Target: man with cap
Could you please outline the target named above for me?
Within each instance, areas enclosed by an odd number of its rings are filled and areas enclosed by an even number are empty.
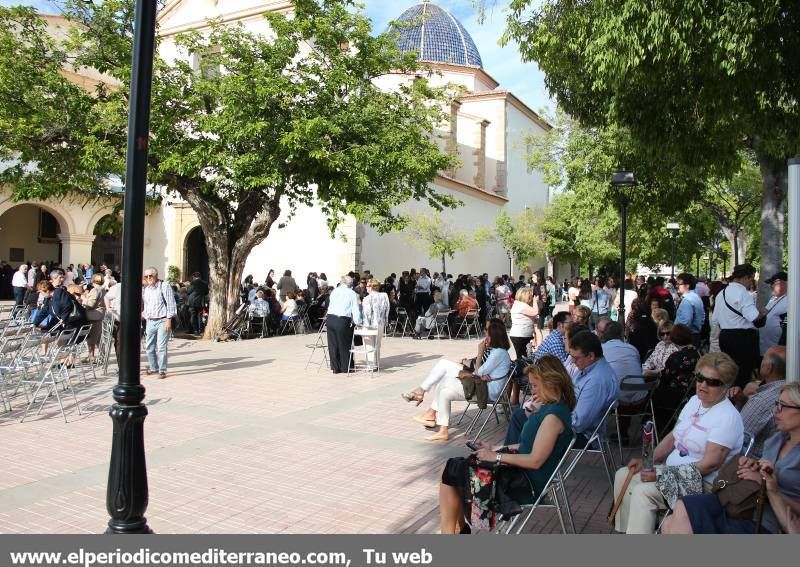
[[[782,271],[775,274],[765,282],[772,286],[773,295],[765,306],[766,314],[766,321],[763,327],[759,329],[760,353],[763,357],[767,350],[773,346],[777,345],[782,333],[781,321],[781,317],[787,313],[788,304],[787,293],[787,273]]]
[[[716,296],[712,320],[720,326],[719,340],[720,350],[733,358],[739,369],[735,386],[741,390],[751,379],[759,358],[759,339],[757,327],[763,327],[765,314],[756,307],[755,300],[749,291],[755,279],[755,269],[750,263],[734,266],[729,285]]]

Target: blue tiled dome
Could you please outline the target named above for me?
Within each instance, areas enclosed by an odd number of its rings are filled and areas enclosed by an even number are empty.
[[[416,52],[421,60],[432,62],[482,67],[482,61],[476,45],[467,31],[460,22],[447,11],[434,4],[423,2],[406,10],[396,21],[407,24],[394,29],[399,36],[399,45],[404,52]]]

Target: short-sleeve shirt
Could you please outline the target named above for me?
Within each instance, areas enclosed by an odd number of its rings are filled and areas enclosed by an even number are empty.
[[[708,441],[731,449],[726,461],[741,452],[743,437],[743,424],[740,414],[727,398],[709,408],[703,408],[699,399],[695,394],[686,404],[682,410],[673,431],[675,447],[666,460],[666,465],[676,465],[694,463],[702,460]],[[718,471],[713,471],[703,479],[712,483]]]
[[[733,329],[751,329],[755,328],[752,322],[759,317],[759,312],[755,304],[754,298],[746,288],[737,282],[732,282],[716,296],[712,319],[719,325],[722,330]],[[741,315],[734,312],[731,308],[737,310]]]
[[[530,415],[522,430],[518,450],[519,454],[530,454],[539,428],[546,417],[552,413],[563,422],[564,430],[559,435],[550,455],[539,469],[529,469],[525,470],[534,488],[534,492],[537,496],[544,488],[566,450],[573,436],[571,424],[571,411],[565,402],[546,404]]]
[[[764,443],[763,458],[774,464],[779,489],[781,493],[794,500],[800,500],[800,445],[795,445],[782,459],[778,460],[779,453],[788,438],[785,433],[778,431]],[[766,506],[764,512],[762,523],[765,529],[773,533],[780,533],[780,526],[770,507]]]

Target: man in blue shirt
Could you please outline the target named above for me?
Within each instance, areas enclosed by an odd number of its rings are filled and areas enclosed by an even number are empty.
[[[686,273],[682,273],[677,276],[677,288],[681,298],[677,311],[675,319],[675,324],[682,324],[686,326],[691,330],[694,347],[699,347],[702,328],[705,320],[705,312],[702,300],[695,291],[696,279],[692,274]]]
[[[551,332],[542,342],[533,355],[533,359],[537,360],[546,354],[550,354],[559,358],[562,362],[566,361],[568,354],[565,347],[564,340],[565,329],[569,319],[569,313],[565,311],[553,315],[552,324],[553,327]]]
[[[580,372],[573,381],[577,400],[576,406],[572,413],[572,425],[577,437],[575,447],[583,447],[599,424],[610,404],[616,400],[618,387],[615,373],[603,356],[602,346],[598,337],[589,331],[581,331],[571,338],[569,352]],[[530,414],[525,408],[519,408],[513,412],[504,444],[510,445],[518,443],[520,434]]]
[[[349,275],[344,277],[339,285],[330,295],[326,324],[329,356],[332,370],[334,374],[349,372],[348,362],[352,368],[354,362],[350,358],[350,352],[354,331],[354,324],[360,324],[362,319],[358,296],[352,289],[353,278]]]

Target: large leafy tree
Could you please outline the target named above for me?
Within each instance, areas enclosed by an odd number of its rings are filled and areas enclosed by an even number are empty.
[[[544,244],[543,221],[543,210],[527,208],[513,215],[509,215],[506,211],[502,211],[495,219],[495,237],[501,244],[514,261],[515,265],[521,270],[528,267],[531,260],[538,256],[547,256]]]
[[[180,194],[197,213],[209,253],[211,302],[207,334],[213,334],[235,307],[242,270],[250,251],[267,237],[280,216],[304,206],[319,206],[326,215],[332,232],[348,213],[386,232],[404,222],[394,206],[410,199],[424,200],[435,209],[456,205],[454,199],[435,193],[428,182],[454,162],[433,141],[434,128],[445,118],[441,110],[446,94],[419,78],[393,92],[381,91],[372,81],[393,71],[414,74],[418,64],[413,54],[401,54],[391,34],[372,35],[369,22],[349,0],[295,0],[293,15],[265,14],[274,35],[268,38],[233,25],[212,24],[207,34],[184,33],[175,40],[184,57],[175,61],[155,60],[153,83],[149,181],[157,186]],[[17,67],[28,82],[22,84],[11,72],[3,75],[10,91],[27,90],[31,98],[24,114],[1,102],[0,116],[20,124],[32,114],[42,130],[49,117],[36,110],[41,103],[47,109],[59,104],[51,100],[64,97],[68,117],[60,132],[75,132],[67,144],[76,157],[67,163],[78,179],[64,191],[97,190],[108,173],[122,174],[132,31],[132,0],[107,0],[99,4],[67,0],[64,14],[75,23],[68,46],[50,40],[30,10],[2,11],[0,18],[17,38],[19,28],[30,29],[28,42],[46,44],[30,55],[18,46],[26,41],[4,40],[3,50],[17,49],[1,60],[17,57]],[[115,84],[85,94],[57,76],[66,61],[107,73]],[[44,163],[63,142],[51,136],[32,149],[23,123],[13,143],[0,142],[23,157],[21,163]],[[33,176],[22,166],[6,179],[21,193],[44,173]],[[53,194],[46,184],[39,183],[41,197]],[[86,171],[95,176],[95,183],[85,183]],[[38,70],[40,57],[46,62],[44,75]],[[189,62],[200,59],[199,70]]]
[[[787,188],[787,159],[800,151],[800,0],[705,1],[629,0],[543,0],[511,0],[507,37],[518,42],[524,59],[537,62],[546,75],[546,85],[566,111],[588,126],[625,125],[641,147],[657,149],[665,158],[724,178],[739,166],[738,152],[744,147],[752,149],[758,161],[763,187],[761,210],[761,267],[764,274],[779,270],[782,259],[785,199]]]
[[[425,214],[419,213],[410,215],[406,228],[406,238],[414,245],[434,259],[441,259],[442,265],[442,272],[446,273],[446,260],[454,258],[457,252],[467,250],[473,246],[482,244],[490,238],[489,231],[482,227],[468,231],[458,229],[451,223],[443,219],[438,212]]]

